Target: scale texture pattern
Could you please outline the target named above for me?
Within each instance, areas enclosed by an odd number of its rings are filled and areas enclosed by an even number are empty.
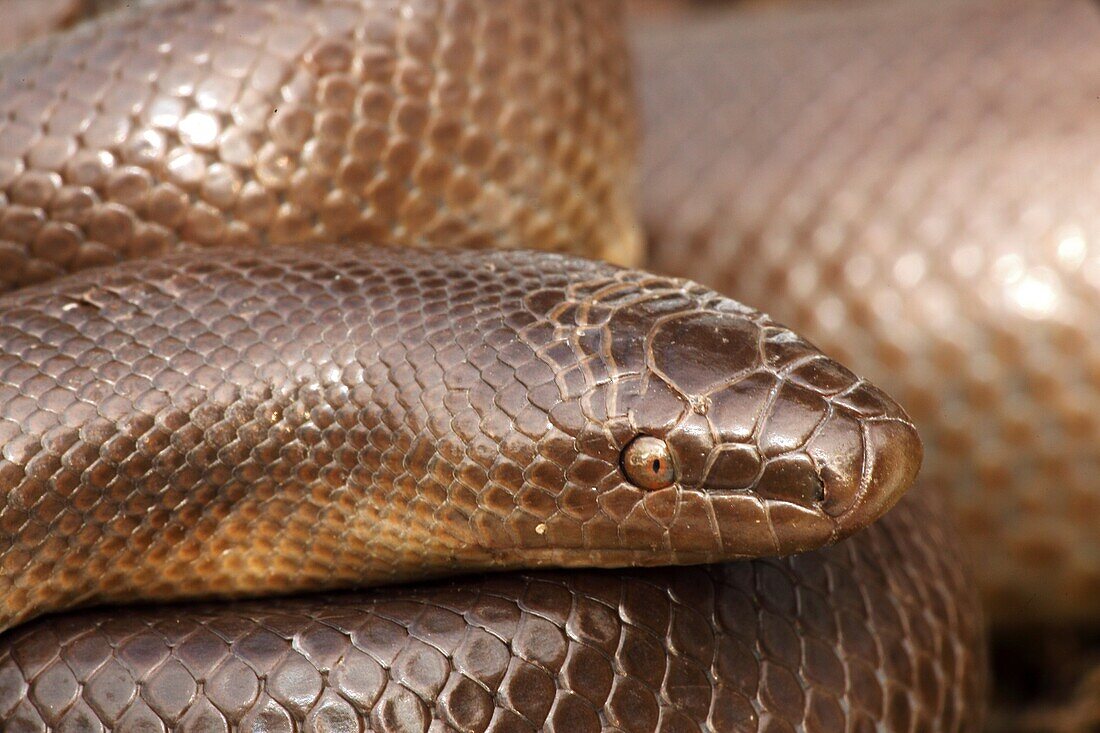
[[[406,731],[691,732],[980,731],[984,665],[977,599],[959,562],[960,548],[922,496],[911,496],[874,527],[836,546],[797,557],[678,569],[521,573],[309,599],[186,608],[84,613],[37,621],[0,639],[0,719],[10,732],[172,730],[184,733],[231,731]]]
[[[533,0],[415,2],[324,0],[185,0],[123,10],[0,58],[0,290],[90,266],[214,245],[254,248],[275,244],[346,240],[474,247],[507,244],[547,250],[566,250],[633,265],[640,254],[630,198],[635,124],[618,2],[541,2]]]

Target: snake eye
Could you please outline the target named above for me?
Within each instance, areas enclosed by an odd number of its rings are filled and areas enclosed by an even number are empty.
[[[639,436],[626,446],[622,454],[622,469],[630,482],[642,489],[653,490],[665,488],[673,484],[676,478],[671,453],[666,443],[662,440],[649,436]]]

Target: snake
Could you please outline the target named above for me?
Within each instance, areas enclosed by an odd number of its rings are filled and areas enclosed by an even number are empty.
[[[0,60],[0,431],[0,721],[11,731],[362,731],[978,730],[985,686],[982,617],[948,513],[936,491],[907,492],[921,463],[922,446],[909,415],[888,395],[767,315],[693,281],[637,269],[644,241],[633,214],[631,160],[638,132],[621,2],[254,0],[143,3],[47,38]]]

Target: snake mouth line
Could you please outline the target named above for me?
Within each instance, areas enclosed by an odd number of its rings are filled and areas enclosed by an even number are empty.
[[[618,567],[651,567],[667,565],[689,565],[752,559],[749,554],[732,556],[724,552],[670,551],[666,548],[629,550],[618,548],[588,548],[577,548],[520,550],[516,553],[519,557],[500,564],[493,563],[492,568],[545,567],[588,567],[599,566],[607,568]]]

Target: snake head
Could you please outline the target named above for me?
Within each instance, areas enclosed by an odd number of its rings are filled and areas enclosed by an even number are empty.
[[[606,277],[552,292],[537,291],[527,297],[528,307],[553,321],[557,342],[540,347],[557,375],[555,401],[545,403],[553,432],[561,438],[541,453],[561,470],[563,481],[555,493],[554,510],[539,523],[531,549],[546,548],[547,562],[558,564],[659,564],[706,562],[800,552],[835,542],[873,522],[895,504],[914,481],[923,455],[920,441],[910,419],[892,399],[763,314],[693,283],[631,271],[602,269]],[[537,458],[528,476],[551,475]],[[574,563],[561,547],[585,549]]]
[[[909,418],[889,396],[825,355],[799,336],[756,312],[712,298],[704,307],[658,318],[647,324],[645,359],[637,389],[620,407],[632,437],[621,450],[622,473],[627,483],[646,493],[639,504],[653,515],[662,504],[673,518],[667,530],[679,535],[678,548],[729,555],[787,554],[812,549],[839,540],[875,521],[899,500],[915,479],[922,457],[921,443]]]

